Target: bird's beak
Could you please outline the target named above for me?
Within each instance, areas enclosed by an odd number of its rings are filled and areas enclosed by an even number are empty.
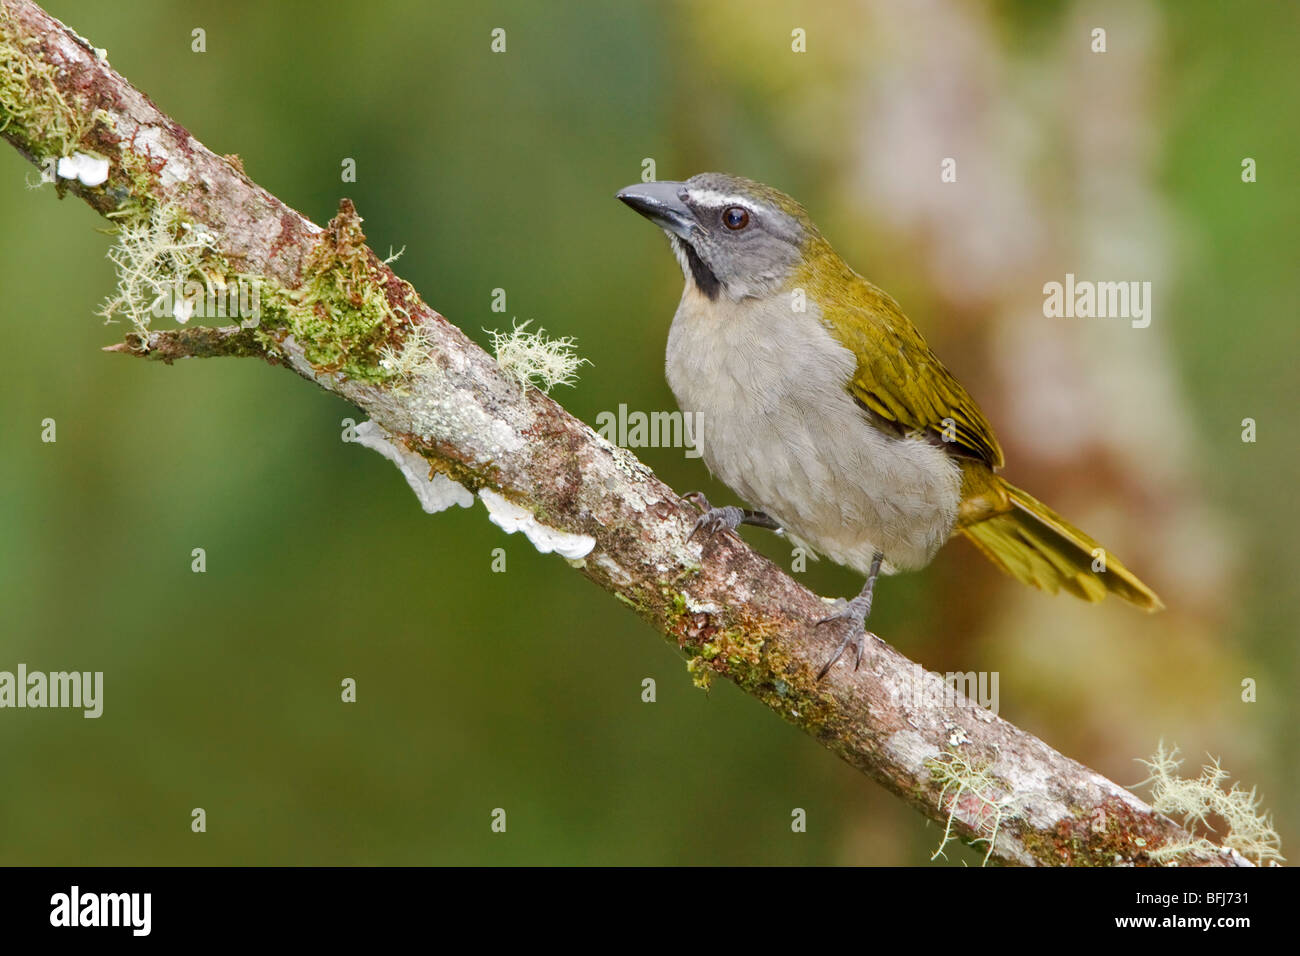
[[[681,182],[666,181],[637,184],[626,188],[617,193],[617,198],[662,228],[686,240],[690,239],[690,233],[696,222],[694,214],[680,197],[685,187]]]

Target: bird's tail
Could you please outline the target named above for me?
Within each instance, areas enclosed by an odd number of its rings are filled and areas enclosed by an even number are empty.
[[[962,506],[957,527],[995,565],[1022,582],[1053,594],[1063,589],[1089,602],[1100,601],[1109,591],[1147,611],[1157,611],[1165,607],[1155,593],[1091,537],[1080,531],[1044,504],[980,465],[966,469]]]

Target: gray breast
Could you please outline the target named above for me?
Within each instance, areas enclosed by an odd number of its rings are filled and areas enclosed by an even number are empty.
[[[960,472],[955,462],[941,449],[919,439],[899,439],[872,428],[846,389],[856,364],[852,354],[832,338],[814,311],[791,312],[786,296],[776,296],[764,303],[707,302],[687,289],[669,335],[666,368],[668,381],[681,407],[697,415],[702,455],[711,470],[745,501],[777,518],[791,535],[838,562],[865,572],[877,547],[885,554],[887,570],[923,567],[950,536],[959,498]]]

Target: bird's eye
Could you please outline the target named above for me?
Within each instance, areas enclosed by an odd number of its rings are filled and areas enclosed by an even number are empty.
[[[745,208],[738,206],[733,206],[727,208],[722,215],[722,221],[727,228],[733,230],[739,230],[744,228],[749,222],[749,213]]]

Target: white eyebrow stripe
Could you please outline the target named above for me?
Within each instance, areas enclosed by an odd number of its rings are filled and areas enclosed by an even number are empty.
[[[744,198],[707,189],[687,188],[688,196],[694,201],[702,205],[712,207],[716,206],[733,205],[741,206],[753,213],[755,208],[750,201]]]

